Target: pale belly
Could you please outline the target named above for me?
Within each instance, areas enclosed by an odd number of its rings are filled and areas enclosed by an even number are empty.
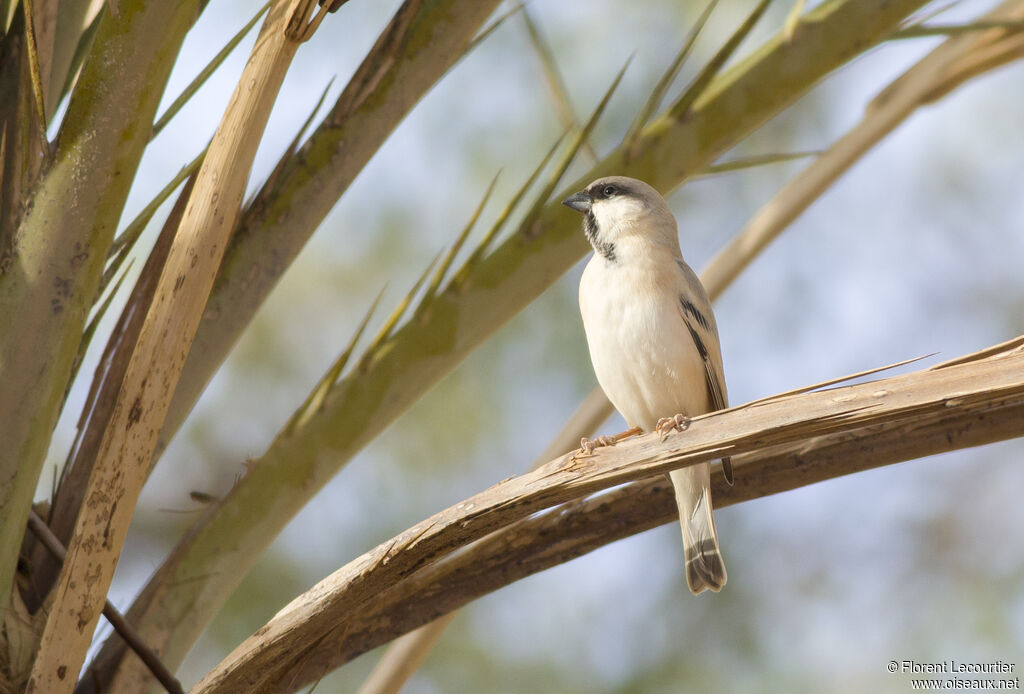
[[[580,305],[591,358],[597,379],[608,398],[630,426],[639,426],[646,431],[652,430],[660,418],[680,413],[689,416],[705,413],[711,409],[703,362],[683,321],[673,288],[653,287],[643,276],[630,276],[626,270],[609,271],[588,265],[581,280]]]

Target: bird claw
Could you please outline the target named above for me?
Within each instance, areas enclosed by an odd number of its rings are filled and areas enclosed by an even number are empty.
[[[619,442],[630,437],[641,434],[643,430],[639,427],[633,427],[625,431],[611,436],[604,435],[595,437],[594,439],[582,438],[578,452],[582,454],[582,457],[591,456],[596,448],[602,447],[613,446]],[[575,459],[581,456],[574,453],[571,459]]]
[[[610,446],[614,446],[618,441],[617,437],[604,435],[592,439],[582,438],[580,444],[581,449],[585,455],[591,455],[596,448]]]
[[[663,442],[671,431],[685,431],[690,425],[690,418],[682,414],[677,414],[671,417],[664,418],[660,418],[654,430],[660,434],[660,440]]]

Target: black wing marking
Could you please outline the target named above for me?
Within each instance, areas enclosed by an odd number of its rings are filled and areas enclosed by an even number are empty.
[[[706,345],[692,323],[696,323],[706,330],[710,330],[707,318],[690,302],[683,296],[679,297],[683,313],[684,322],[692,338],[696,348],[704,364],[706,383],[711,400],[715,410],[726,409],[726,403],[721,383]],[[723,472],[728,483],[733,485],[733,475],[730,457],[724,457],[722,461]]]
[[[680,296],[680,302],[682,306],[684,314],[696,322],[707,331],[711,330],[708,320],[696,307],[693,303],[689,301],[682,296]]]

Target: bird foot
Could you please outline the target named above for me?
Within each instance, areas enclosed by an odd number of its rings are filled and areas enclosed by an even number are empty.
[[[654,430],[659,433],[661,441],[664,441],[670,432],[675,431],[685,431],[690,425],[690,418],[682,414],[677,414],[672,417],[664,418],[660,418]]]
[[[594,450],[601,447],[613,446],[622,440],[643,432],[639,427],[634,427],[626,431],[610,436],[605,435],[592,438],[593,439],[582,438],[580,444],[580,449],[584,455],[592,455]]]
[[[613,446],[619,441],[613,436],[602,435],[591,439],[585,438],[581,438],[580,447],[585,455],[591,455],[596,448],[609,446]]]

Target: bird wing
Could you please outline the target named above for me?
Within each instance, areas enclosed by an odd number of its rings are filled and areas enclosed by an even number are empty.
[[[711,310],[710,301],[698,277],[680,258],[677,263],[681,270],[685,281],[685,286],[678,296],[681,315],[694,343],[696,349],[703,362],[707,389],[714,410],[725,409],[728,405],[717,330]],[[730,457],[724,457],[722,461],[723,472],[729,484],[734,483]],[[716,349],[714,355],[710,348]]]

